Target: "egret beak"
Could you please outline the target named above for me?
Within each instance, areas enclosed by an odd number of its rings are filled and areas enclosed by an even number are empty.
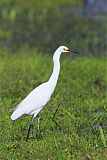
[[[78,51],[74,50],[69,50],[69,52],[76,53],[76,54],[80,54]]]

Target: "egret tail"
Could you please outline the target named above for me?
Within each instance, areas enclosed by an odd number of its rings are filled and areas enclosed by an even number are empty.
[[[20,107],[16,109],[11,116],[12,121],[13,120],[16,120],[21,117],[21,116],[26,114],[27,116],[27,114],[34,115],[35,118],[39,112],[40,112],[42,108],[38,109],[35,110],[29,113],[25,113],[27,112],[23,110],[21,112],[20,108]]]
[[[24,114],[19,110],[21,109],[16,109],[11,116],[11,119],[14,120],[15,120],[22,116]]]

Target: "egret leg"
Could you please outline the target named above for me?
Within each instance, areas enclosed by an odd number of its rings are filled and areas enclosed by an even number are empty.
[[[40,114],[39,112],[37,116],[38,122],[38,131],[40,131]]]
[[[34,118],[36,117],[33,116],[29,124],[27,135],[26,140],[28,140],[31,128],[33,124]]]

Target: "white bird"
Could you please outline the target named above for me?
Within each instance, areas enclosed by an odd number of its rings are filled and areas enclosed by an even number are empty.
[[[54,66],[53,67],[53,71],[51,76],[49,80],[46,82],[40,85],[32,91],[30,93],[25,99],[16,106],[16,109],[11,116],[12,121],[17,119],[23,115],[33,115],[31,122],[30,121],[27,137],[27,139],[29,135],[29,131],[31,127],[31,126],[33,123],[34,118],[37,116],[38,118],[38,128],[39,130],[40,118],[40,112],[48,102],[49,101],[54,90],[56,86],[60,70],[60,57],[61,53],[66,52],[64,53],[71,52],[78,53],[78,52],[73,50],[69,50],[68,48],[64,46],[60,46],[55,52],[53,56],[53,62]]]

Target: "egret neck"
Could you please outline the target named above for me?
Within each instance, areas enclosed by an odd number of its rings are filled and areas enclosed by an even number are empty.
[[[53,71],[51,76],[48,82],[49,82],[50,87],[51,85],[52,91],[53,92],[56,86],[59,74],[60,70],[60,56],[62,52],[60,50],[56,50],[53,57]]]

